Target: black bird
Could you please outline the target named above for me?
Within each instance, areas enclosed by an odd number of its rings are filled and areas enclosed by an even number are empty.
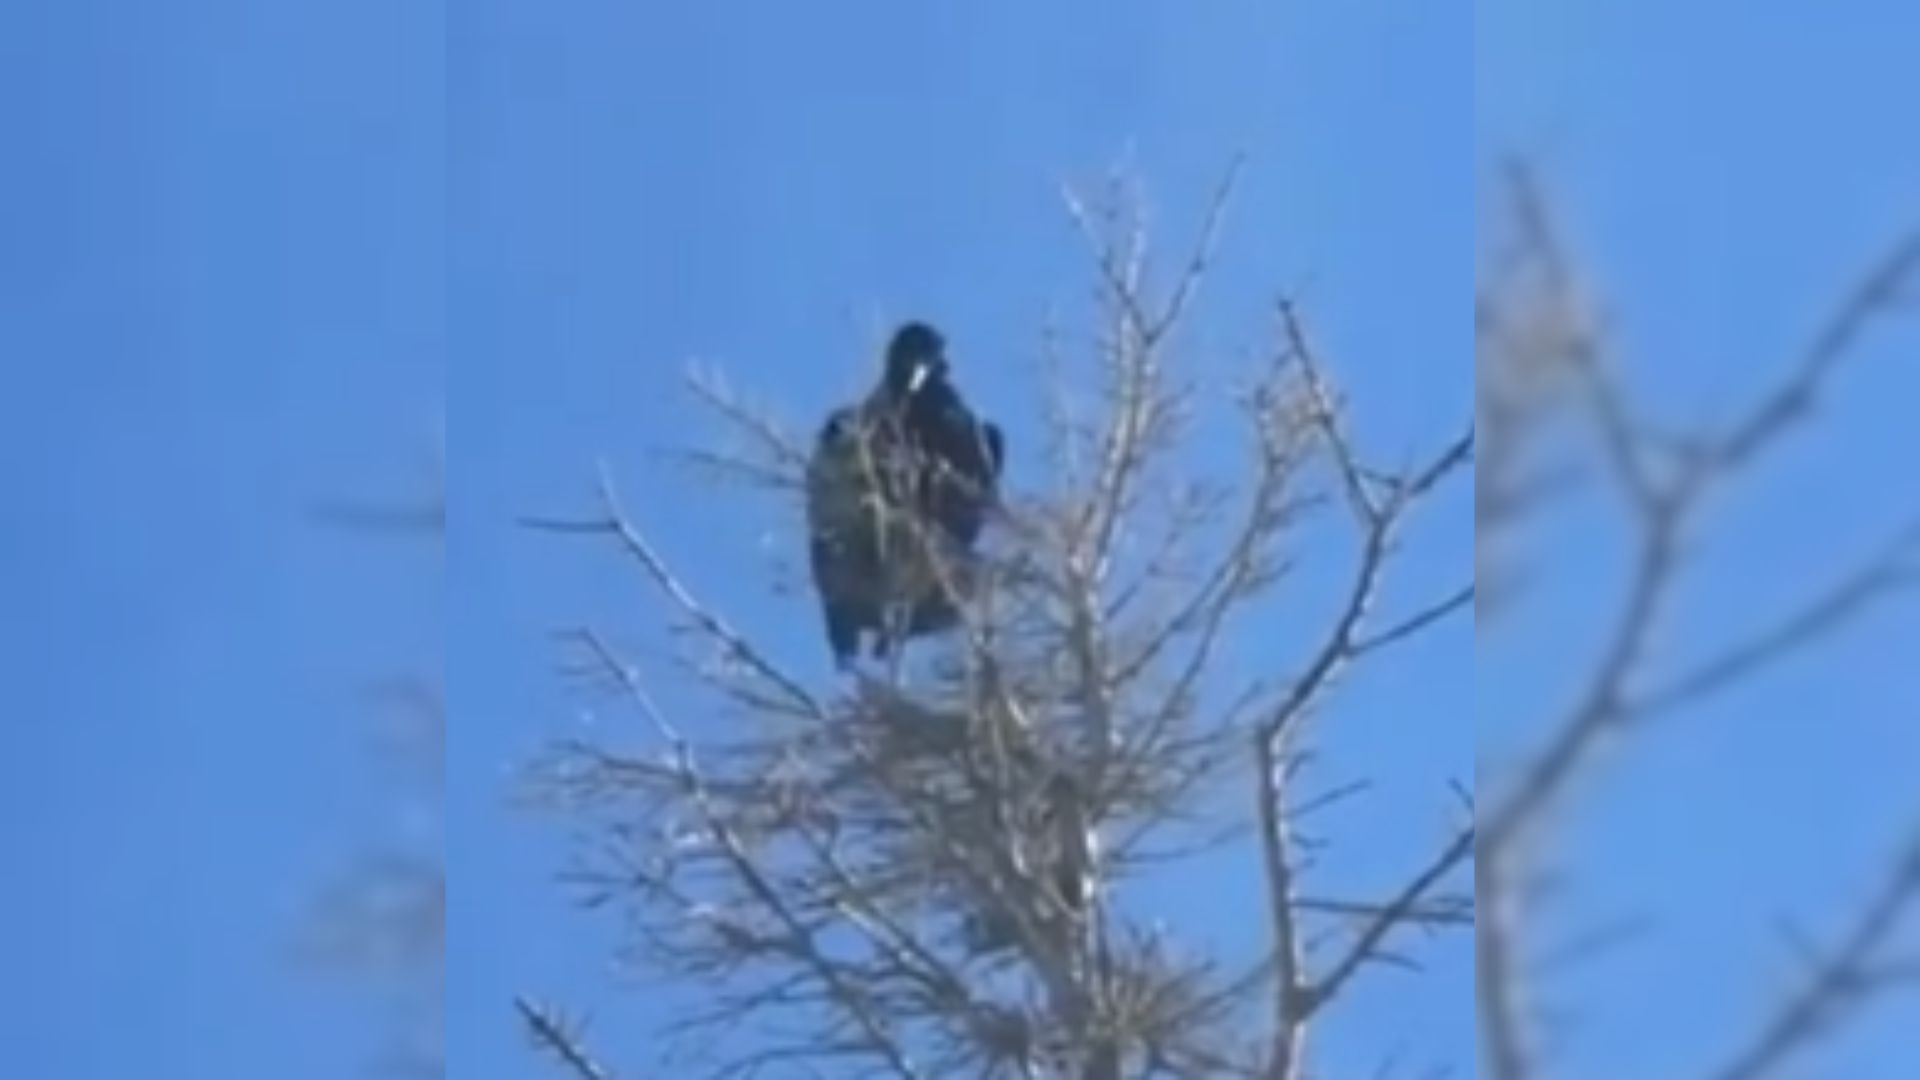
[[[890,343],[881,384],[861,405],[836,410],[822,426],[808,471],[807,496],[811,568],[835,659],[844,666],[857,654],[861,633],[875,632],[874,655],[883,656],[904,639],[945,630],[959,622],[957,596],[967,593],[971,571],[971,551],[993,499],[1005,448],[997,427],[976,421],[948,380],[943,338],[932,327],[916,322],[903,325]]]
[[[899,425],[902,439],[915,458],[917,467],[911,477],[915,505],[963,547],[970,549],[982,531],[988,509],[998,500],[998,481],[1004,465],[1004,438],[998,426],[974,415],[950,380],[943,336],[925,323],[911,322],[898,329],[889,347],[884,382],[868,404]]]

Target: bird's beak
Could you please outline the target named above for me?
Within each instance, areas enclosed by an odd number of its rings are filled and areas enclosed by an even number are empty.
[[[931,363],[923,362],[915,366],[911,374],[907,388],[908,394],[916,394],[933,374],[934,367]]]

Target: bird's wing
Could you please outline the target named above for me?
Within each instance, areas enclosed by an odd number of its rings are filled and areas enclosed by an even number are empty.
[[[991,479],[997,481],[1003,470],[1005,458],[1005,443],[1003,433],[997,424],[989,421],[980,422],[981,439],[986,449],[989,475]]]
[[[989,485],[998,475],[1004,448],[1002,437],[996,427],[981,421],[954,386],[943,380],[920,393],[905,417],[915,442],[935,459],[929,463],[933,468],[950,470],[969,482]]]

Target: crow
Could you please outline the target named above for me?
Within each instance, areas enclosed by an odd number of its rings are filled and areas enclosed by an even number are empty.
[[[972,551],[994,499],[1004,456],[1004,441],[997,427],[977,421],[948,380],[943,338],[923,322],[902,325],[890,343],[881,383],[861,404],[836,410],[820,429],[806,479],[811,572],[821,600],[829,644],[838,663],[846,667],[857,653],[861,633],[875,632],[874,655],[883,656],[908,638],[939,632],[959,623],[958,598],[968,592]]]

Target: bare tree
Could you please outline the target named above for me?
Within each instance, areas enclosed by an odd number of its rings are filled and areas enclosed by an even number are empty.
[[[1403,824],[1440,833],[1430,853],[1371,897],[1315,895],[1316,866],[1342,849],[1302,833],[1302,819],[1358,792],[1360,778],[1308,783],[1312,750],[1336,724],[1342,678],[1473,606],[1471,568],[1440,595],[1402,597],[1389,587],[1411,519],[1464,478],[1475,448],[1471,425],[1404,468],[1382,469],[1361,446],[1299,306],[1276,302],[1271,340],[1229,401],[1187,364],[1183,327],[1213,259],[1232,176],[1209,205],[1199,239],[1157,288],[1138,200],[1120,179],[1090,201],[1066,199],[1098,272],[1098,347],[1078,366],[1059,333],[1047,336],[1046,466],[1037,489],[1012,497],[968,587],[964,626],[949,636],[914,643],[910,660],[822,687],[792,672],[752,632],[703,600],[698,582],[671,566],[602,469],[598,512],[582,520],[529,519],[533,527],[606,539],[662,600],[678,649],[652,666],[623,655],[600,627],[568,631],[578,674],[631,710],[631,733],[561,740],[534,775],[547,808],[589,828],[570,881],[624,912],[639,965],[675,987],[704,987],[670,1027],[676,1075],[954,1077],[1311,1076],[1313,1029],[1380,965],[1414,965],[1415,932],[1466,928],[1474,919],[1464,880],[1475,837],[1466,787],[1437,780],[1431,820]],[[1223,851],[1264,869],[1265,948],[1251,957],[1207,957],[1192,929],[1146,923],[1123,903],[1129,885]],[[692,386],[746,449],[692,455],[707,475],[772,493],[795,521],[809,446],[709,377]],[[1223,657],[1252,614],[1280,600],[1303,573],[1343,576],[1305,654],[1242,671]],[[1223,482],[1208,482],[1185,452],[1196,415],[1226,403],[1240,416],[1244,455]],[[577,1078],[615,1075],[557,1009],[519,1002],[530,1036]],[[658,689],[662,666],[686,679],[698,704],[670,709]]]
[[[1579,854],[1564,838],[1571,809],[1607,813],[1588,788],[1605,750],[1629,746],[1665,717],[1691,710],[1825,643],[1876,605],[1913,597],[1920,582],[1920,499],[1903,490],[1914,517],[1876,553],[1835,573],[1803,575],[1817,583],[1797,606],[1763,625],[1713,627],[1724,643],[1692,657],[1660,636],[1686,613],[1687,589],[1704,565],[1696,555],[1713,532],[1728,530],[1722,497],[1734,486],[1766,482],[1774,461],[1831,395],[1833,378],[1862,351],[1865,339],[1920,299],[1920,230],[1896,239],[1771,385],[1721,425],[1678,429],[1634,387],[1532,173],[1515,164],[1490,228],[1476,296],[1477,411],[1490,440],[1477,467],[1477,571],[1490,588],[1479,607],[1482,669],[1497,678],[1501,620],[1529,596],[1524,584],[1565,568],[1526,542],[1528,531],[1565,504],[1571,478],[1606,499],[1625,539],[1624,578],[1593,661],[1574,674],[1564,711],[1514,725],[1525,745],[1484,747],[1497,770],[1484,768],[1476,869],[1478,1010],[1483,1063],[1493,1080],[1526,1080],[1560,1072],[1543,1038],[1542,938],[1549,878],[1563,886]],[[1713,1080],[1750,1080],[1775,1075],[1884,996],[1920,988],[1920,954],[1900,928],[1920,907],[1920,807],[1908,822],[1889,823],[1887,867],[1857,910],[1829,915],[1824,945],[1805,947],[1805,972],[1798,985],[1703,1074]],[[1805,798],[1754,809],[1756,831],[1816,821]]]

